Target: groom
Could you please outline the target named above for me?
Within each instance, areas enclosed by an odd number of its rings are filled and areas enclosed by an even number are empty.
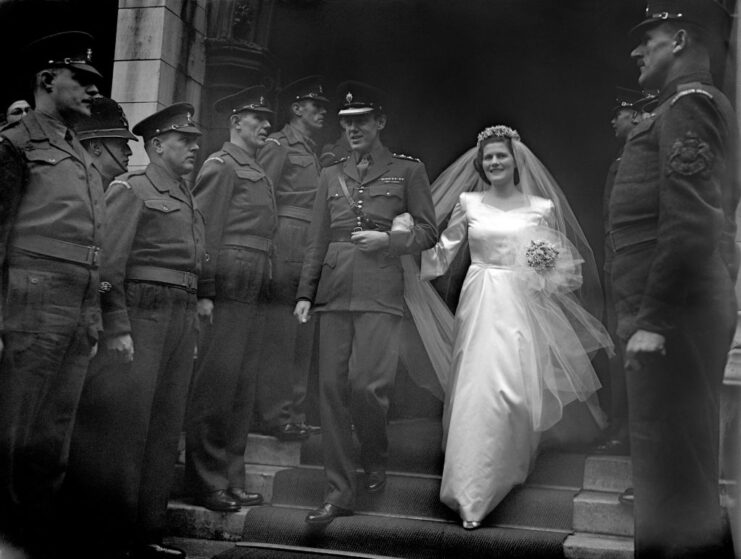
[[[361,463],[367,475],[365,489],[369,492],[380,492],[385,486],[388,449],[386,418],[398,360],[400,329],[403,312],[403,276],[399,255],[418,253],[434,245],[437,237],[435,214],[425,167],[419,160],[406,156],[393,154],[382,144],[380,135],[387,122],[379,90],[357,82],[347,82],[340,86],[340,97],[344,102],[338,114],[352,151],[350,156],[336,161],[322,171],[316,196],[294,314],[302,325],[310,319],[309,310],[321,311],[319,358],[322,435],[325,470],[328,484],[324,505],[306,515],[306,523],[325,525],[340,516],[353,514],[356,486],[352,423],[361,444]],[[394,217],[406,212],[410,213],[415,224],[407,230],[390,231]]]

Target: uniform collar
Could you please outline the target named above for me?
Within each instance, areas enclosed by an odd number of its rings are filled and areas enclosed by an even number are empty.
[[[78,142],[76,146],[73,145],[77,140],[73,129],[67,126],[65,123],[50,115],[41,111],[32,111],[23,120],[33,115],[35,119],[28,122],[31,125],[35,122],[38,127],[37,130],[32,130],[32,125],[28,127],[34,139],[45,137],[53,145],[89,165],[89,162],[84,159],[85,154],[84,148]],[[33,132],[41,132],[35,138]]]
[[[380,143],[370,153],[372,162],[367,171],[365,177],[361,182],[357,168],[357,163],[360,159],[363,156],[357,152],[352,152],[350,156],[346,161],[344,165],[344,170],[346,174],[357,182],[363,184],[371,182],[386,172],[393,159],[390,151]]]
[[[168,192],[171,196],[184,202],[191,206],[192,204],[187,188],[182,178],[177,176],[170,170],[163,165],[151,161],[150,164],[146,167],[145,174],[150,181],[157,190],[163,193]]]
[[[677,93],[678,86],[685,83],[697,82],[709,85],[713,85],[713,81],[710,72],[706,71],[699,71],[690,73],[677,77],[665,85],[660,92],[658,98],[658,105],[662,104]]]
[[[304,134],[297,128],[290,123],[289,123],[284,126],[283,131],[289,144],[302,143],[312,152],[316,149],[316,142],[312,139]]]
[[[234,159],[239,165],[248,165],[252,167],[257,167],[256,160],[245,150],[239,146],[231,142],[228,141],[223,144],[222,149]]]

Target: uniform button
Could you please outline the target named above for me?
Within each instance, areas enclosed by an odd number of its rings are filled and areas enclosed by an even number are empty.
[[[165,204],[163,204],[163,210],[167,211],[168,210],[168,206]]]
[[[38,278],[35,277],[31,277],[30,279],[30,283],[33,284],[37,284],[38,282]]]

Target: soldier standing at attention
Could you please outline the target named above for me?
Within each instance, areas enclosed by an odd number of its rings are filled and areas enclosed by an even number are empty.
[[[306,516],[306,523],[326,525],[337,517],[352,514],[355,500],[356,482],[351,421],[355,426],[361,445],[361,463],[367,474],[365,490],[376,493],[385,487],[388,444],[386,425],[390,396],[398,363],[400,328],[403,312],[403,275],[399,255],[417,253],[434,245],[437,237],[435,213],[424,165],[418,159],[393,154],[382,144],[380,134],[387,122],[379,90],[357,82],[348,82],[340,86],[343,102],[339,117],[352,149],[351,155],[323,169],[315,202],[294,313],[302,325],[310,319],[309,310],[321,311],[319,359],[321,420],[325,471],[328,485],[323,505]],[[409,230],[390,231],[395,216],[409,212],[415,223]]]
[[[273,277],[270,302],[267,308],[266,338],[259,371],[257,405],[264,432],[281,440],[303,440],[310,436],[302,406],[306,398],[314,337],[313,324],[298,325],[292,315],[307,239],[308,231],[321,168],[316,153],[317,147],[314,140],[323,127],[329,101],[324,95],[320,76],[308,76],[286,86],[281,93],[282,105],[287,105],[290,121],[280,131],[271,135],[258,153],[258,161],[273,185],[277,205],[278,227],[274,240]]]
[[[203,290],[214,301],[213,324],[206,324],[191,392],[187,429],[186,483],[195,496],[196,503],[212,510],[234,512],[242,506],[259,505],[262,501],[261,494],[245,492],[245,465],[244,456],[254,404],[258,366],[264,333],[264,306],[270,271],[270,253],[276,225],[275,205],[270,181],[255,159],[257,150],[264,145],[269,132],[272,112],[267,102],[265,87],[254,86],[222,99],[215,104],[216,112],[229,114],[230,141],[206,160],[196,180],[194,195],[205,216],[209,259]]]
[[[733,557],[731,547],[726,545],[719,501],[719,391],[736,321],[735,282],[738,264],[735,242],[735,212],[739,197],[736,158],[738,154],[738,131],[734,112],[726,96],[713,85],[710,71],[712,56],[720,54],[730,26],[727,12],[714,0],[650,0],[645,18],[630,34],[639,42],[631,54],[640,69],[639,84],[644,89],[660,89],[652,116],[638,124],[629,135],[615,179],[609,215],[614,256],[611,270],[613,291],[618,317],[618,334],[624,346],[634,487],[635,557]]]
[[[197,299],[197,288],[205,253],[203,218],[183,177],[192,172],[201,132],[192,121],[193,106],[178,102],[140,121],[132,131],[143,138],[150,162],[145,169],[131,172],[112,182],[106,194],[106,210],[112,230],[106,237],[103,275],[108,291],[102,297],[105,348],[92,364],[86,387],[83,412],[74,433],[73,458],[75,482],[88,488],[89,495],[99,498],[107,528],[107,549],[119,547],[132,558],[183,557],[183,551],[162,545],[167,503],[172,483],[192,370],[197,328],[197,308],[207,315],[211,302]]]
[[[97,97],[93,100],[91,116],[80,121],[76,126],[78,137],[86,151],[93,157],[102,177],[103,188],[107,189],[111,181],[117,176],[127,172],[129,159],[132,153],[131,149],[128,144],[129,141],[138,141],[137,137],[130,132],[128,122],[122,109],[116,101],[105,97]]]
[[[98,94],[96,82],[102,77],[91,64],[92,36],[81,32],[66,32],[44,37],[27,47],[25,66],[35,74],[34,95],[36,110],[0,130],[0,184],[3,188],[0,203],[0,254],[2,298],[0,317],[2,362],[0,368],[0,533],[44,558],[53,556],[49,528],[54,525],[52,507],[66,472],[70,439],[89,360],[94,355],[101,326],[99,299],[99,248],[103,239],[105,215],[104,195],[100,177],[92,159],[83,149],[72,127],[77,120],[90,114],[93,97]]]

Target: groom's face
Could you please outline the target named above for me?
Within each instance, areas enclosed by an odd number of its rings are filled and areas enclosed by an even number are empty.
[[[344,130],[352,150],[362,153],[369,153],[380,141],[380,133],[385,126],[386,121],[385,116],[379,116],[372,113],[341,117],[340,123]]]

